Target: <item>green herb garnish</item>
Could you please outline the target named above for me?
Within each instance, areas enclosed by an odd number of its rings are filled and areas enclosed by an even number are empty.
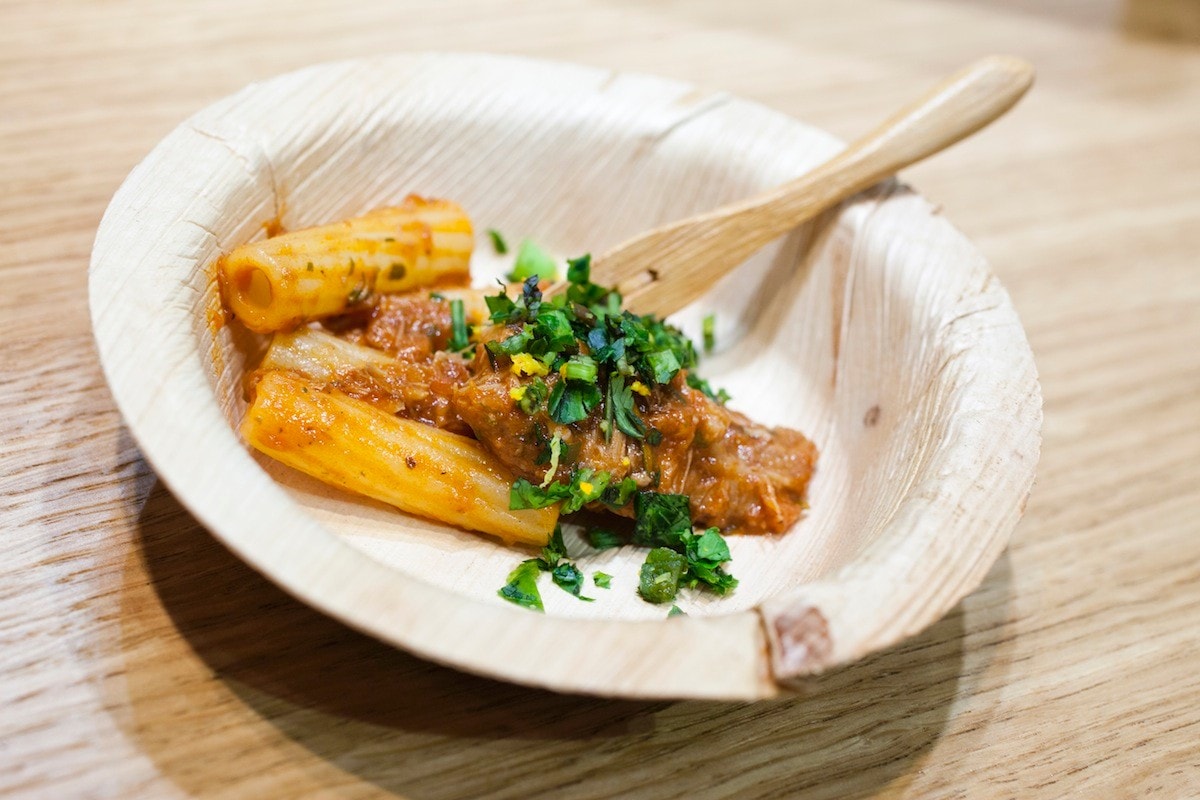
[[[535,485],[525,478],[518,478],[510,489],[510,509],[515,510],[544,508],[559,502],[563,503],[561,513],[568,514],[577,511],[586,504],[602,500],[605,496],[610,482],[610,474],[606,471],[597,471],[586,467],[574,470],[569,485],[555,480],[544,486]]]
[[[551,391],[548,401],[548,411],[553,420],[562,424],[571,424],[585,420],[601,401],[600,393],[595,385],[582,385],[563,380],[559,380]]]
[[[610,483],[601,499],[604,504],[615,510],[625,507],[637,491],[637,483],[633,478],[628,476],[616,483]]]
[[[573,564],[569,562],[563,562],[554,568],[551,574],[553,582],[565,591],[584,601],[591,602],[595,599],[581,595],[585,579],[584,574]]]
[[[634,503],[634,543],[652,548],[641,568],[638,591],[648,602],[663,603],[673,600],[681,587],[707,587],[721,595],[731,591],[738,581],[723,570],[730,557],[729,547],[716,527],[699,533],[693,529],[688,496],[640,490],[632,475],[614,481],[611,473],[577,464],[568,483],[554,479],[569,459],[561,429],[549,438],[542,412],[557,425],[573,425],[592,419],[609,442],[616,430],[633,440],[632,457],[642,442],[641,465],[650,473],[648,486],[657,486],[652,447],[661,443],[663,434],[644,420],[638,398],[655,398],[674,391],[666,387],[683,375],[690,387],[723,404],[730,397],[691,372],[698,361],[694,345],[677,328],[651,315],[638,315],[622,309],[620,293],[590,282],[590,255],[567,261],[567,291],[544,299],[538,284],[555,276],[553,258],[527,240],[521,243],[511,278],[524,281],[519,297],[509,297],[505,291],[487,299],[491,322],[510,326],[505,338],[487,343],[488,353],[512,359],[514,373],[534,378],[516,383],[508,392],[516,405],[533,419],[533,435],[543,448],[537,462],[547,466],[540,486],[520,477],[510,488],[510,509],[543,508],[558,503],[565,515],[597,502],[617,510]],[[536,563],[564,590],[582,598],[583,574],[566,559],[559,530]],[[595,529],[587,533],[588,542],[598,551],[623,545],[623,539],[611,531]],[[704,349],[709,352],[715,345],[715,317],[710,314],[703,319]],[[595,573],[595,584],[607,589],[612,576]],[[683,614],[675,605],[670,615]]]
[[[597,364],[589,355],[573,355],[566,361],[561,370],[561,374],[564,379],[595,384],[597,379]]]
[[[645,546],[665,546],[682,551],[683,534],[691,531],[692,525],[688,495],[639,492],[634,496],[635,526],[633,542]]]
[[[539,280],[537,276],[532,276],[524,281],[521,294],[515,299],[507,297],[506,289],[502,288],[499,294],[484,297],[489,310],[490,322],[501,324],[525,321],[536,317],[541,307],[542,295],[538,288]]]
[[[525,478],[518,478],[510,489],[510,510],[538,509],[544,508],[567,499],[569,495],[569,488],[556,481],[544,488],[534,485]]]
[[[507,582],[498,592],[499,596],[518,605],[544,612],[544,608],[540,593],[537,586],[537,578],[541,570],[537,559],[530,559],[523,562],[508,575]]]
[[[508,246],[502,234],[497,230],[493,228],[488,228],[487,233],[491,241],[492,246],[496,254],[503,255],[508,252]]]
[[[528,608],[545,611],[537,584],[538,575],[542,572],[550,572],[553,582],[565,591],[584,601],[592,602],[594,598],[585,597],[581,594],[585,578],[577,566],[566,560],[567,554],[562,537],[561,526],[556,526],[549,541],[542,549],[538,558],[525,560],[509,574],[507,584],[498,591],[499,595],[505,599]]]
[[[671,601],[676,597],[682,577],[687,569],[687,559],[670,548],[660,547],[650,551],[640,570],[638,592],[646,601],[657,604]]]
[[[718,594],[725,595],[734,589],[738,583],[737,579],[724,571],[721,565],[732,559],[727,544],[718,529],[714,527],[697,536],[690,532],[684,536],[685,553],[688,563],[688,571],[685,577],[686,585],[693,588],[702,583]]]
[[[673,604],[668,612],[667,616],[668,618],[680,616],[687,616],[686,612],[685,612],[677,605]]]
[[[557,266],[555,260],[552,256],[531,240],[525,238],[519,245],[513,269],[507,277],[511,281],[524,281],[532,277],[542,280],[554,281],[557,277]]]
[[[561,455],[564,447],[560,432],[556,432],[548,446],[548,467],[538,488],[544,488],[551,483],[557,471]]]
[[[611,582],[612,576],[606,573],[600,571],[594,572],[593,579],[594,583],[598,588],[609,589],[611,586]]]
[[[655,383],[662,384],[669,383],[679,371],[681,367],[679,360],[675,352],[670,349],[663,349],[646,354],[646,362]]]
[[[548,542],[542,549],[537,563],[542,570],[552,571],[567,554],[566,548],[562,538],[561,525],[556,525]]]
[[[524,308],[518,308],[517,304],[502,290],[500,294],[485,297],[485,302],[489,310],[490,320],[494,323],[506,323],[516,320],[523,312]]]
[[[489,351],[495,354],[500,354],[512,356],[525,351],[533,337],[533,331],[529,325],[524,325],[521,330],[502,340],[488,342],[486,346]]]
[[[705,353],[711,352],[715,346],[715,323],[716,321],[714,312],[703,317],[702,324],[703,345]]]
[[[625,383],[625,377],[619,374],[614,374],[609,378],[608,399],[606,407],[606,420],[609,424],[606,434],[606,440],[611,439],[612,428],[615,427],[630,437],[641,439],[645,432],[645,426],[638,414],[634,404],[632,391]]]
[[[621,547],[624,543],[622,537],[607,529],[596,528],[588,531],[587,538],[590,546],[599,551]]]
[[[552,308],[540,308],[534,324],[536,339],[530,351],[540,355],[551,352],[560,352],[575,348],[575,335],[566,311]]]
[[[708,381],[699,377],[694,374],[689,372],[686,377],[686,381],[689,387],[700,391],[710,398],[722,405],[726,404],[731,398],[724,388],[714,391]]]
[[[522,385],[520,397],[516,400],[518,406],[525,414],[532,415],[540,409],[547,397],[549,391],[545,382],[540,377]]]
[[[643,492],[638,492],[634,501],[636,519],[634,538],[635,543],[651,546],[667,547],[685,558],[688,567],[682,581],[692,589],[702,584],[723,596],[737,587],[737,579],[724,571],[722,565],[732,558],[727,544],[717,528],[710,528],[698,536],[693,532],[688,496]]]
[[[683,370],[692,384],[697,385],[688,370],[696,365],[696,350],[680,330],[651,315],[638,315],[621,309],[621,297],[616,291],[590,283],[590,255],[568,261],[566,293],[544,301],[538,286],[546,271],[517,270],[512,277],[525,277],[520,298],[510,298],[503,292],[487,299],[491,321],[499,324],[527,323],[502,340],[488,344],[489,353],[515,358],[525,353],[559,374],[548,396],[547,411],[554,422],[570,425],[586,420],[599,409],[603,415],[600,426],[609,441],[616,430],[638,440],[648,433],[637,406],[636,395],[649,395],[654,386],[669,384]],[[541,248],[523,242],[521,252],[536,260]],[[526,263],[518,255],[518,264]]]
[[[585,286],[590,284],[590,253],[585,255],[568,261],[568,267],[567,278],[569,283],[579,286]]]
[[[577,511],[585,505],[601,498],[610,481],[610,473],[606,471],[598,471],[584,467],[576,470],[573,474],[569,489],[570,495],[561,508],[561,513],[568,514]]]
[[[465,320],[464,302],[460,299],[451,299],[450,303],[451,317],[451,335],[448,345],[448,349],[455,352],[464,350],[470,346],[470,332]]]

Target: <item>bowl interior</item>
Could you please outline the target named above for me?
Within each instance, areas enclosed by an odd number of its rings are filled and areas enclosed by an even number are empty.
[[[311,69],[251,87],[197,115],[166,140],[144,171],[172,163],[176,208],[158,245],[170,248],[159,269],[175,277],[173,314],[207,383],[203,387],[233,430],[246,407],[240,381],[264,343],[237,327],[212,324],[218,302],[210,265],[222,251],[262,234],[263,223],[276,218],[288,229],[341,219],[400,199],[409,192],[459,201],[477,226],[475,282],[490,285],[503,269],[482,231],[496,227],[513,240],[528,236],[563,256],[600,251],[646,228],[720,205],[798,175],[837,152],[836,139],[755,104],[658,79],[518,60],[444,55],[334,65]],[[1004,295],[974,248],[915,194],[892,182],[815,221],[763,251],[674,319],[697,339],[702,316],[716,312],[718,347],[701,362],[700,374],[733,394],[731,405],[765,424],[794,426],[816,441],[821,454],[806,516],[785,536],[730,538],[738,590],[727,599],[689,591],[679,603],[692,616],[733,614],[766,605],[819,604],[834,626],[864,626],[854,646],[835,641],[825,663],[859,655],[872,634],[884,644],[886,625],[870,634],[872,608],[894,596],[872,589],[866,601],[846,599],[876,582],[899,586],[914,576],[910,561],[949,547],[944,516],[929,516],[929,504],[962,504],[990,469],[1029,444],[1021,441],[980,451],[975,430],[996,415],[1036,406],[1036,380],[1020,352],[1010,398],[999,398],[986,370],[999,368],[978,355],[1020,329]],[[526,553],[332,489],[267,459],[242,450],[236,469],[265,469],[307,518],[379,564],[455,595],[503,605],[495,592]],[[632,547],[595,554],[568,530],[568,547],[588,575],[599,569],[615,576],[609,591],[587,587],[597,602],[583,603],[544,582],[547,616],[660,621],[666,611],[636,597],[637,571],[645,552]],[[959,533],[974,550],[963,569],[902,624],[919,629],[975,584],[1002,547],[1029,483],[1021,478],[995,501],[958,510]],[[146,236],[159,211],[146,199],[128,236]],[[992,335],[962,321],[990,314]],[[767,631],[774,647],[787,630]]]

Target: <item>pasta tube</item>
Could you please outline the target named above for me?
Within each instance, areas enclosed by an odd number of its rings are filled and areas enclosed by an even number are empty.
[[[518,542],[541,546],[547,543],[557,521],[557,507],[533,510],[509,510],[509,493],[514,476],[496,462],[476,440],[390,415],[368,404],[335,392],[325,392],[309,388],[301,378],[281,370],[263,374],[240,430],[251,446],[279,461],[330,484],[380,500],[402,510],[501,538],[507,543]]]
[[[367,402],[380,409],[457,433],[470,434],[471,430],[459,416],[451,400],[455,388],[468,378],[467,366],[459,355],[447,352],[437,353],[430,359],[411,360],[399,359],[377,349],[345,340],[318,329],[303,327],[294,331],[274,334],[269,348],[259,368],[250,378],[250,386],[266,370],[287,370],[305,377],[311,389],[334,390]]]
[[[453,202],[409,196],[401,205],[377,210],[345,222],[295,231],[240,246],[225,256],[219,266],[221,289],[227,307],[249,328],[259,334],[291,329],[301,323],[337,314],[362,303],[376,293],[398,292],[441,283],[467,281],[473,244],[473,228],[464,210]]]
[[[345,340],[324,331],[311,328],[301,328],[294,331],[275,334],[260,366],[260,371],[289,370],[322,384],[328,384],[345,375],[365,374],[385,381],[398,366],[396,358],[377,349]]]
[[[379,378],[396,374],[397,369],[402,366],[395,357],[376,348],[354,343],[317,328],[303,327],[294,330],[275,334],[260,366],[261,370],[291,370],[326,385],[342,376],[367,373]],[[488,311],[480,290],[451,288],[438,291],[447,300],[461,299],[464,303],[466,323],[479,326],[487,317]]]

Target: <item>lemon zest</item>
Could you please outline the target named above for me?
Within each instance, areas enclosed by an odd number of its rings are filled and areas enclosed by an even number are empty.
[[[547,375],[549,371],[548,367],[528,353],[518,353],[512,357],[511,372],[518,375],[543,376]]]

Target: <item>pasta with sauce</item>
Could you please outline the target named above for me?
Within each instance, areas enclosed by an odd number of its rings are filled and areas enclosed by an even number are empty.
[[[817,453],[811,442],[796,430],[760,426],[724,405],[725,398],[693,373],[698,357],[690,341],[665,321],[623,310],[619,293],[591,282],[588,256],[568,262],[566,290],[546,297],[545,264],[523,276],[518,260],[515,284],[490,293],[468,287],[473,226],[459,205],[411,196],[402,204],[339,223],[287,233],[237,248],[221,259],[219,272],[223,298],[233,316],[255,332],[273,335],[265,357],[249,381],[252,400],[240,430],[251,447],[331,484],[392,504],[397,508],[515,543],[546,546],[540,564],[579,597],[579,580],[559,576],[561,540],[556,533],[559,514],[589,508],[634,518],[633,542],[656,547],[643,568],[642,596],[657,602],[672,598],[679,585],[704,585],[723,594],[737,583],[721,569],[730,554],[719,532],[780,533],[801,516]],[[528,593],[517,570],[501,595],[525,605]],[[657,592],[653,580],[671,589]]]

